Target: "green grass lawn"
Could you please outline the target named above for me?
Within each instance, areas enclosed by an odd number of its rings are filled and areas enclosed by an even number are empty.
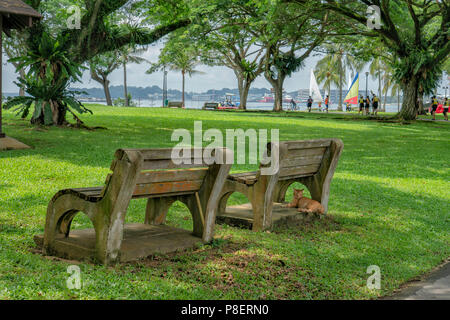
[[[221,112],[151,108],[120,108],[93,106],[94,115],[82,116],[88,126],[103,126],[109,129],[92,131],[64,128],[38,129],[7,111],[5,117],[5,132],[34,148],[29,150],[0,152],[0,299],[369,299],[390,294],[405,282],[425,273],[450,256],[450,172],[449,123],[419,122],[408,124],[371,121],[350,116],[299,113],[289,114]],[[216,227],[216,240],[191,252],[158,256],[137,263],[106,267],[81,263],[82,290],[70,290],[66,288],[67,268],[72,262],[53,260],[34,252],[33,235],[43,233],[47,203],[59,189],[101,185],[109,171],[114,152],[117,148],[149,148],[174,146],[170,139],[173,129],[180,128],[193,129],[194,120],[203,120],[203,128],[232,129],[236,128],[279,129],[282,141],[336,137],[344,141],[345,147],[332,184],[328,218],[267,233],[258,233],[222,225]],[[192,224],[189,212],[177,203],[169,212],[168,224],[189,229]],[[381,290],[370,290],[366,288],[367,267],[375,264],[381,268]],[[127,222],[142,222],[144,218],[145,200],[131,201]],[[81,214],[74,220],[74,228],[90,227],[89,221]],[[255,170],[255,166],[233,166],[233,171]],[[244,197],[234,196],[230,203],[245,203]]]

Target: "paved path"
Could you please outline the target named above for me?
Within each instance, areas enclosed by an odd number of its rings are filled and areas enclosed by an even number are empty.
[[[435,271],[430,274],[423,280],[415,282],[399,292],[390,297],[386,297],[383,299],[392,300],[450,300],[450,262],[448,262],[439,269]]]

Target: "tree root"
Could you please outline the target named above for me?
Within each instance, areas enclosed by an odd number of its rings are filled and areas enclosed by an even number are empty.
[[[98,129],[102,129],[107,130],[107,128],[105,127],[98,126],[94,127],[90,127],[84,124],[84,122],[77,116],[73,113],[72,112],[73,117],[76,122],[75,124],[70,123],[67,121],[65,119],[61,126],[79,129],[85,129],[91,131],[97,130]]]

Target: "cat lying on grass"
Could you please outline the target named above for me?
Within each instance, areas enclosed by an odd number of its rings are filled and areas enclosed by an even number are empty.
[[[298,208],[298,212],[303,213],[314,213],[319,215],[323,215],[325,211],[324,207],[317,201],[304,197],[303,196],[304,189],[299,190],[295,189],[294,190],[294,196],[292,201],[288,204],[283,207],[290,208]]]

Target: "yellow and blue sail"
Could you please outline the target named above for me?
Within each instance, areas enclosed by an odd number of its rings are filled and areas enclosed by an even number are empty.
[[[344,100],[344,103],[354,104],[356,105],[358,104],[359,88],[359,73],[357,73],[350,87]]]

